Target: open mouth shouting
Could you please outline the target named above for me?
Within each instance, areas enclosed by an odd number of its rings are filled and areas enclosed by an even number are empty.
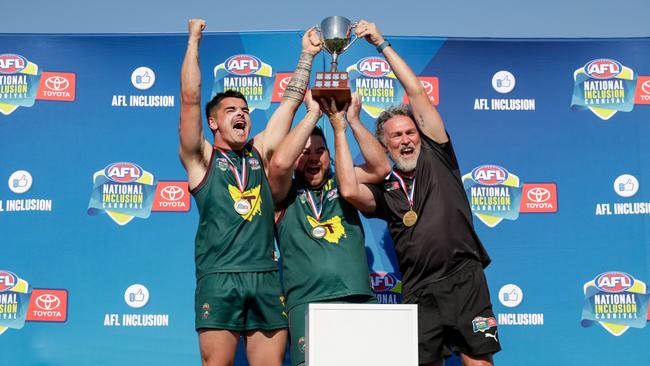
[[[242,119],[243,120],[237,120],[233,122],[232,128],[236,135],[241,136],[246,136],[246,121]]]
[[[415,153],[415,149],[413,145],[411,144],[405,146],[401,146],[399,152],[402,157],[408,159],[413,157]]]

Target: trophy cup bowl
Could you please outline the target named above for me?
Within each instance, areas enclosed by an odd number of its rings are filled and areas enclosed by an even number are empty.
[[[337,69],[339,55],[345,52],[358,38],[351,39],[356,24],[344,17],[340,16],[332,16],[323,20],[320,25],[316,27],[318,31],[325,50],[332,55],[331,67],[329,72],[317,72],[315,86],[311,89],[313,98],[318,101],[324,100],[329,104],[330,98],[334,98],[336,102],[337,108],[341,109],[345,104],[351,102],[351,92],[348,84],[349,78],[347,72],[338,72]]]

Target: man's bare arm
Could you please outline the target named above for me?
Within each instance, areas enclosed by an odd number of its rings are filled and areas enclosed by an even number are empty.
[[[274,201],[277,204],[283,201],[286,197],[289,191],[296,161],[304,149],[306,142],[310,136],[319,118],[320,111],[318,104],[311,99],[309,92],[306,99],[307,113],[303,120],[295,127],[291,131],[278,147],[271,160],[270,167],[268,171],[268,178]]]
[[[346,131],[346,123],[344,118],[345,110],[339,112],[333,99],[329,104],[321,100],[321,105],[324,111],[328,116],[334,131],[335,145],[335,157],[336,169],[335,173],[337,179],[339,192],[344,199],[363,212],[367,213],[374,211],[376,205],[374,197],[368,187],[363,184],[360,184],[355,169],[347,140]]]
[[[359,116],[361,106],[361,102],[358,94],[353,94],[351,104],[347,111],[346,117],[365,161],[363,165],[355,167],[356,176],[359,184],[368,183],[380,183],[390,172],[391,166],[387,157],[385,149],[372,133],[365,128]]]
[[[273,153],[287,135],[296,112],[304,98],[309,82],[312,64],[314,56],[321,50],[321,42],[317,35],[316,31],[313,27],[303,35],[302,42],[302,50],[295,70],[289,83],[286,88],[282,98],[281,103],[269,120],[265,130],[256,136],[254,140],[254,145],[262,155],[267,167],[272,158]]]
[[[199,54],[198,50],[202,32],[205,26],[205,21],[198,19],[191,19],[188,26],[189,30],[188,43],[181,69],[181,107],[179,127],[179,155],[188,175],[189,185],[191,189],[197,186],[205,175],[211,152],[211,145],[203,136],[201,100],[201,76],[199,64]]]
[[[398,79],[405,89],[411,105],[416,122],[421,131],[429,137],[438,143],[446,143],[448,140],[443,121],[437,110],[430,101],[426,92],[414,72],[395,50],[390,46],[386,46],[382,52]],[[356,30],[358,37],[365,37],[367,41],[375,46],[383,44],[385,40],[375,24],[364,20],[358,23]]]

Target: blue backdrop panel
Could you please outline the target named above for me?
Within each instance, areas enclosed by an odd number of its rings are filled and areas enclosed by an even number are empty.
[[[89,362],[108,365],[199,364],[198,343],[194,327],[194,238],[198,216],[184,184],[185,173],[178,159],[179,75],[187,35],[0,35],[0,298],[0,363],[28,365],[85,365]],[[441,113],[456,150],[478,232],[494,262],[486,269],[503,349],[495,358],[501,365],[589,364],[636,363],[650,340],[648,305],[650,214],[650,39],[528,40],[389,37],[393,45],[415,70]],[[226,60],[233,60],[262,85],[246,91],[259,102],[252,114],[253,134],[260,132],[275,109],[283,78],[294,69],[300,49],[300,32],[205,33],[201,46],[202,98],[206,102],[228,73]],[[353,89],[364,95],[363,122],[374,132],[374,117],[389,104],[403,101],[403,92],[387,65],[371,46],[361,40],[340,57],[339,69],[349,71]],[[370,280],[381,303],[401,302],[400,275],[392,244],[382,221],[365,220]],[[129,202],[114,202],[115,185],[128,190]],[[314,71],[328,70],[329,57],[317,56]],[[247,364],[241,349],[236,364]],[[360,159],[358,146],[352,147],[355,158]],[[390,344],[390,333],[380,336]]]

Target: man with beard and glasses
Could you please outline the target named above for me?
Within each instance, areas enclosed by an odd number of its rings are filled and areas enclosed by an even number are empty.
[[[240,336],[244,337],[249,365],[281,365],[284,357],[287,333],[287,326],[273,241],[274,211],[272,194],[266,176],[272,153],[286,136],[296,111],[303,99],[307,87],[313,58],[321,49],[321,43],[314,29],[309,30],[302,38],[302,51],[295,71],[280,105],[269,120],[265,130],[249,141],[251,122],[247,101],[241,93],[233,91],[218,93],[206,106],[205,111],[208,125],[214,135],[214,145],[205,139],[201,119],[201,79],[198,48],[205,24],[204,20],[192,19],[189,23],[188,43],[181,70],[181,111],[179,127],[180,142],[179,153],[181,161],[187,172],[190,189],[194,197],[200,216],[195,243],[195,255],[197,283],[195,297],[195,322],[203,365],[232,365]]]
[[[497,329],[483,268],[491,262],[473,227],[472,214],[462,183],[459,166],[450,140],[440,116],[413,71],[384,38],[374,23],[361,20],[356,27],[357,37],[363,37],[383,54],[406,91],[412,110],[404,106],[395,106],[381,113],[376,123],[376,134],[394,163],[393,171],[382,184],[364,184],[358,181],[339,181],[341,191],[350,192],[345,197],[367,216],[385,219],[393,239],[402,275],[404,303],[418,304],[419,365],[441,365],[452,352],[459,353],[464,365],[492,365],[492,355],[500,350]],[[337,171],[351,177],[352,165],[350,159],[337,165]]]
[[[330,156],[323,132],[316,124],[319,117],[319,104],[311,99],[309,92],[306,102],[308,111],[306,117],[292,130],[273,156],[269,177],[276,202],[276,239],[281,252],[284,284],[289,321],[292,366],[302,365],[305,361],[305,317],[308,304],[313,302],[346,303],[377,303],[369,284],[369,271],[365,252],[363,231],[357,210],[342,197],[337,183],[343,178],[337,173],[335,177],[331,170]],[[381,182],[391,169],[381,145],[363,125],[359,118],[360,105],[359,98],[355,95],[347,112],[350,127],[366,162],[359,167],[351,167],[350,172],[356,181],[369,182]],[[335,150],[337,163],[340,155],[349,155],[345,133],[344,111],[338,112],[330,107],[327,111],[335,131]],[[336,106],[332,100],[322,103]]]

